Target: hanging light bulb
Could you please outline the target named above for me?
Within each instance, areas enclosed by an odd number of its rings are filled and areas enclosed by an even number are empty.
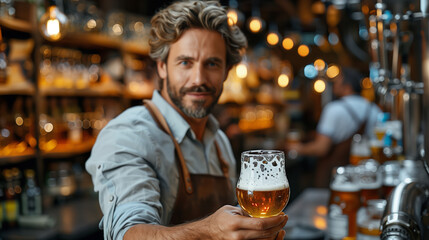
[[[227,13],[228,21],[228,25],[231,26],[236,25],[238,21],[238,14],[236,10],[237,9],[229,9]]]
[[[240,11],[238,9],[238,4],[237,0],[230,0],[229,3],[229,8],[227,12],[228,21],[228,25],[231,26],[238,25],[236,26],[241,26],[243,22],[244,18],[244,14]]]
[[[51,0],[50,5],[47,10],[42,16],[39,23],[40,30],[43,36],[48,40],[53,41],[57,41],[64,37],[66,33],[67,28],[68,20],[67,16],[59,10],[55,3],[55,1]]]
[[[253,3],[252,10],[252,16],[248,21],[248,26],[251,32],[254,33],[258,33],[262,31],[265,27],[265,23],[260,16],[259,6],[258,1],[256,1]]]
[[[280,34],[278,33],[278,29],[276,24],[275,23],[271,23],[273,24],[270,24],[270,30],[268,34],[267,35],[266,40],[269,45],[274,46],[278,44],[280,40]]]

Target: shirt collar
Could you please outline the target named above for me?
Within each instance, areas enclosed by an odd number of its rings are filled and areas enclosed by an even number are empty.
[[[194,133],[191,129],[189,124],[160,94],[157,90],[155,90],[152,97],[152,101],[158,108],[164,117],[173,135],[178,143],[181,143],[186,135],[196,141],[196,137]],[[212,114],[210,114],[207,122],[207,126],[203,137],[204,141],[212,141],[209,139],[214,139],[216,133],[219,128],[219,123]]]

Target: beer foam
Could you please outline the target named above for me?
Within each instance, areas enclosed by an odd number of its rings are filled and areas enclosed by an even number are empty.
[[[258,186],[253,186],[250,184],[238,184],[237,187],[238,188],[242,190],[253,191],[274,191],[281,190],[287,188],[289,188],[289,184],[287,181],[285,184],[277,185]]]
[[[286,171],[284,154],[281,152],[283,154],[274,153],[260,154],[256,150],[254,153],[242,156],[241,171],[240,176],[237,187],[244,190],[258,190],[263,191],[284,189],[284,188],[289,186],[288,181],[286,175]]]
[[[351,183],[346,183],[340,182],[342,183],[331,183],[330,188],[335,191],[350,192],[355,192],[360,190],[359,186],[357,184]]]

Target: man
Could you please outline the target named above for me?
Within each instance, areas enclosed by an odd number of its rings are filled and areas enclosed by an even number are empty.
[[[285,145],[288,151],[293,151],[299,155],[303,155],[319,157],[317,164],[314,185],[317,187],[329,187],[330,173],[334,167],[348,164],[351,144],[353,135],[357,133],[363,134],[370,138],[374,137],[373,129],[377,120],[377,115],[381,112],[378,107],[360,96],[361,90],[361,74],[355,69],[345,67],[341,69],[341,73],[335,80],[333,86],[333,94],[340,99],[331,102],[326,105],[323,110],[317,128],[317,132],[314,140],[306,143],[300,143]]]
[[[152,101],[146,101],[144,106],[130,108],[113,120],[103,129],[98,137],[86,166],[93,179],[95,190],[99,192],[100,205],[104,215],[101,223],[106,239],[276,239],[283,239],[284,233],[282,229],[288,218],[283,215],[265,219],[251,218],[238,208],[227,204],[235,204],[234,190],[236,181],[235,162],[229,142],[210,112],[221,94],[224,81],[230,68],[241,60],[240,52],[246,45],[246,39],[237,27],[229,27],[225,10],[215,1],[185,1],[175,3],[157,13],[151,20],[152,27],[150,39],[151,57],[156,61],[161,83],[160,91],[154,91]]]

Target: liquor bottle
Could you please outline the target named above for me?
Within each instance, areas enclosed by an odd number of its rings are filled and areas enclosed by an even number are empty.
[[[5,180],[5,189],[4,187],[5,195],[4,208],[5,224],[6,228],[12,228],[17,226],[17,220],[19,213],[19,203],[15,192],[12,171],[9,169],[4,169],[3,173]]]
[[[0,84],[6,84],[7,82],[7,57],[5,52],[6,48],[6,44],[3,41],[1,30],[0,28]]]
[[[4,186],[4,182],[2,177],[0,175],[0,230],[3,229],[4,219],[4,203],[5,199]]]
[[[42,201],[40,188],[37,186],[35,178],[35,174],[34,170],[30,169],[25,170],[26,183],[23,194],[21,195],[22,209],[22,213],[24,216],[33,215],[41,215],[42,213]]]
[[[18,203],[18,207],[20,206],[20,203],[22,191],[22,173],[18,168],[14,167],[11,170],[12,178],[13,188],[15,192],[15,198],[17,199]],[[18,208],[18,212],[19,214],[20,212],[20,208]]]

